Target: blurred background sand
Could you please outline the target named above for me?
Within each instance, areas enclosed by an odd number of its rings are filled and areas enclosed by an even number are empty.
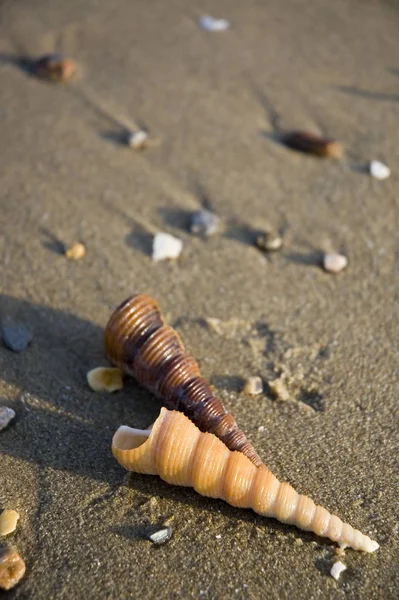
[[[397,598],[398,585],[398,381],[399,7],[395,1],[319,0],[186,2],[182,0],[55,2],[23,1],[0,4],[0,101],[2,121],[0,195],[1,314],[26,323],[34,342],[19,356],[0,346],[0,403],[16,409],[17,419],[0,436],[0,505],[19,510],[22,519],[11,539],[27,562],[26,579],[7,597],[20,599],[161,598]],[[85,382],[86,371],[106,362],[101,333],[113,306],[137,290],[152,294],[159,302],[227,406],[274,473],[380,542],[382,548],[370,557],[348,550],[344,560],[348,568],[337,584],[328,574],[334,559],[334,545],[303,532],[196,495],[194,491],[171,487],[153,477],[126,475],[109,453],[112,434],[120,423],[146,427],[157,415],[160,404],[133,382],[113,396],[92,393]],[[271,121],[278,113],[283,129],[301,128],[339,139],[347,149],[343,161],[324,161],[296,153],[277,142]],[[38,80],[18,65],[20,56],[34,57],[58,50],[77,60],[81,74],[69,84],[59,86]],[[267,393],[253,399],[240,394],[244,379],[254,374],[268,379],[284,366],[295,381],[291,401],[278,402]],[[189,213],[208,204],[225,222],[225,232],[205,241],[188,233]],[[152,233],[160,229],[182,238],[185,248],[177,264],[151,262]],[[139,154],[118,143],[125,127],[148,127],[163,143]],[[254,231],[264,225],[284,230],[283,251],[267,257],[254,248]],[[327,275],[318,265],[320,252],[333,249],[349,256],[349,268],[338,276]],[[167,544],[157,548],[143,538],[148,530],[172,518],[173,536]],[[207,317],[243,320],[242,329],[220,336],[202,324]],[[198,18],[205,13],[231,20],[229,31],[212,34],[198,28]],[[381,159],[392,167],[392,178],[379,183],[363,171],[371,159]],[[59,250],[77,239],[87,244],[87,256],[80,262],[68,262]]]

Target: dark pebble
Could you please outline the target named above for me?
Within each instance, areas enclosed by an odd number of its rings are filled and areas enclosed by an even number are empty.
[[[31,336],[29,332],[23,324],[19,323],[9,324],[3,325],[2,331],[4,344],[11,350],[17,353],[22,352],[27,346],[31,341]]]

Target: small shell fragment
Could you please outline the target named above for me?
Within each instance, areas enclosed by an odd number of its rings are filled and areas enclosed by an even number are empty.
[[[330,571],[331,576],[336,580],[338,581],[342,572],[346,570],[348,568],[340,561],[336,561],[333,565]]]
[[[262,379],[258,376],[249,377],[245,384],[243,390],[244,393],[250,395],[258,395],[262,393],[263,391],[263,384]]]
[[[205,15],[200,18],[199,24],[202,29],[207,31],[214,32],[222,31],[227,30],[230,26],[230,22],[225,19],[216,19],[209,15]]]
[[[261,232],[257,237],[256,244],[259,249],[269,252],[275,251],[279,250],[282,246],[283,242],[282,238],[276,233],[272,232]]]
[[[157,545],[162,544],[169,540],[172,534],[172,528],[170,527],[165,527],[149,535],[148,538],[150,541]]]
[[[19,353],[23,351],[28,345],[31,341],[31,336],[29,332],[26,327],[21,323],[6,322],[2,327],[2,335],[4,343],[8,348],[14,352]]]
[[[65,255],[68,260],[72,260],[76,261],[82,259],[86,254],[86,248],[83,243],[77,242],[65,251]]]
[[[127,143],[129,147],[135,150],[141,150],[147,147],[149,138],[149,134],[143,130],[138,130],[131,133],[128,137]]]
[[[371,176],[375,178],[375,179],[382,180],[387,179],[391,175],[391,171],[389,167],[380,161],[374,160],[370,162],[370,166],[369,167]]]
[[[348,264],[348,260],[346,256],[336,253],[326,253],[323,258],[323,264],[324,270],[330,273],[335,273],[335,274],[340,272],[346,268]]]
[[[77,66],[74,60],[64,57],[60,54],[48,54],[37,60],[35,64],[35,72],[39,77],[56,82],[64,82],[70,79],[77,71]]]
[[[9,424],[15,417],[15,412],[12,408],[2,406],[1,408],[0,406],[0,431],[1,431],[6,428]]]
[[[0,515],[0,536],[5,536],[15,531],[19,518],[19,514],[15,510],[9,509],[4,509]]]
[[[322,157],[340,158],[343,154],[343,149],[341,143],[332,139],[327,139],[313,133],[302,131],[295,131],[285,135],[283,141],[288,147],[301,152],[312,154]]]
[[[123,389],[123,382],[121,369],[115,368],[111,368],[99,367],[89,371],[87,374],[87,382],[92,390],[98,392],[112,392]]]
[[[7,591],[14,587],[21,579],[25,575],[26,566],[23,560],[14,547],[0,547],[0,589]]]
[[[177,259],[180,255],[182,251],[183,247],[183,243],[180,239],[173,236],[167,233],[159,232],[154,236],[153,243],[153,247],[152,258],[154,262],[158,262],[163,260],[172,259]]]
[[[201,235],[205,237],[209,237],[215,234],[219,231],[220,227],[220,218],[212,212],[205,209],[201,209],[193,213],[191,219],[190,231],[195,234]]]

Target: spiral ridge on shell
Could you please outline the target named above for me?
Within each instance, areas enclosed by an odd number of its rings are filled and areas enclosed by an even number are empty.
[[[104,338],[106,352],[111,361],[123,371],[134,377],[137,381],[160,399],[167,408],[181,411],[202,431],[213,433],[224,442],[229,449],[241,452],[256,466],[263,464],[260,458],[244,434],[239,428],[233,416],[227,413],[221,401],[213,392],[207,380],[200,375],[199,367],[193,357],[186,353],[184,346],[177,332],[165,323],[157,303],[150,297],[144,294],[138,294],[126,300],[113,312],[106,327]]]
[[[142,431],[123,426],[115,433],[112,444],[112,452],[119,463],[128,470],[136,472],[157,475],[170,484],[193,487],[200,495],[223,499],[234,507],[251,508],[261,516],[272,517],[284,523],[295,525],[299,528],[330,539],[338,544],[371,553],[379,548],[379,544],[329,512],[323,507],[315,504],[309,497],[298,494],[290,484],[280,482],[264,464],[257,468],[244,453],[231,450],[213,434],[201,432],[192,421],[180,412],[163,409],[151,430]]]

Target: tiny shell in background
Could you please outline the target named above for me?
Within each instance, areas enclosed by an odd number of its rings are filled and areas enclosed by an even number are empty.
[[[5,536],[15,531],[19,518],[19,514],[15,510],[9,509],[4,509],[0,515],[0,536]]]
[[[378,180],[383,180],[389,178],[391,174],[391,171],[389,167],[380,161],[374,160],[372,162],[371,160],[369,167],[371,176]]]
[[[338,581],[342,572],[346,570],[348,568],[340,561],[336,561],[333,565],[330,571],[331,576],[336,580]]]
[[[2,406],[1,408],[0,406],[0,431],[1,431],[6,428],[9,424],[15,417],[15,412],[12,408]]]
[[[348,260],[346,256],[336,253],[326,253],[323,258],[323,266],[325,271],[336,274],[342,271],[346,268],[348,264]]]
[[[262,379],[258,376],[255,376],[248,378],[244,386],[243,390],[244,394],[253,395],[258,395],[262,393],[263,391],[263,384]]]
[[[216,215],[210,211],[205,209],[201,209],[193,213],[191,219],[190,231],[195,234],[207,237],[211,236],[217,233],[220,229],[220,218]]]
[[[94,369],[93,369],[87,373],[87,380],[90,387],[93,391],[100,392],[109,392],[111,393],[118,390],[123,389],[123,385],[122,372],[117,368],[111,368],[99,367]]]
[[[273,252],[281,249],[283,242],[282,238],[278,234],[274,232],[269,231],[260,233],[257,237],[256,244],[258,248],[267,252]]]
[[[83,243],[77,242],[70,247],[71,248],[66,249],[65,254],[65,256],[68,260],[72,260],[76,261],[82,259],[86,254],[86,248]]]
[[[295,131],[284,135],[283,142],[290,148],[305,153],[312,154],[320,157],[341,158],[343,154],[343,148],[340,142],[336,140],[324,138],[319,135],[313,133],[302,131]]]
[[[56,82],[66,82],[77,72],[77,64],[72,59],[64,57],[60,54],[48,54],[37,60],[35,64],[35,71],[38,76],[45,79]]]
[[[138,130],[130,134],[129,134],[127,142],[129,147],[135,150],[141,150],[145,149],[148,145],[149,135],[146,131],[142,130]]]
[[[230,22],[225,19],[216,19],[209,15],[205,15],[200,18],[199,24],[201,29],[212,32],[216,32],[223,31],[227,30],[230,26]]]
[[[15,548],[9,547],[0,547],[0,589],[7,591],[13,588],[21,579],[25,575],[26,566],[23,560],[16,550]]]
[[[153,247],[152,258],[154,262],[158,262],[164,260],[168,260],[177,259],[180,255],[182,251],[183,247],[183,243],[180,239],[173,236],[167,233],[159,232],[154,236],[153,243]]]

